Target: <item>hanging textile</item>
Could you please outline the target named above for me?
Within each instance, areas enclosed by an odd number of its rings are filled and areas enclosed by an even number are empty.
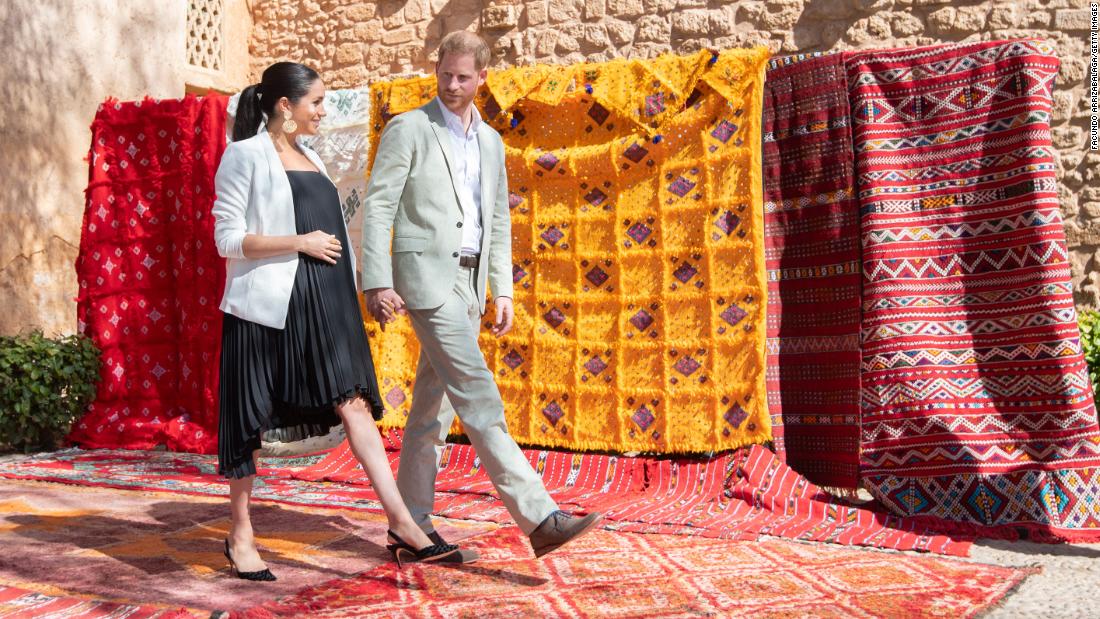
[[[499,340],[483,333],[482,348],[501,388],[510,433],[521,443],[579,450],[708,452],[770,440],[764,381],[764,311],[767,293],[762,255],[760,117],[766,50],[758,49],[559,67],[523,67],[492,72],[479,100],[485,118],[501,133],[506,148],[512,222],[516,320],[513,333]],[[402,426],[410,401],[418,347],[406,321],[382,334],[370,326],[382,391],[389,406],[385,425]],[[392,116],[424,104],[434,96],[434,78],[412,78],[373,85],[372,144]]]
[[[213,179],[225,142],[226,97],[214,96],[122,103],[110,99],[100,106],[92,127],[89,179],[80,248],[76,263],[79,288],[77,307],[80,331],[91,337],[101,351],[102,371],[96,400],[73,428],[69,440],[84,447],[152,448],[162,444],[173,450],[211,453],[216,447],[218,356],[222,320],[218,307],[224,281],[224,264],[213,243]]]
[[[1100,541],[1100,438],[1092,394],[1080,346],[1055,175],[1056,159],[1050,136],[1051,92],[1059,66],[1051,45],[1035,41],[1009,41],[855,53],[847,57],[863,244],[862,412],[862,473],[875,498],[897,514],[930,516],[1009,532],[1024,528],[1039,537]]]
[[[858,208],[855,193],[848,83],[841,54],[772,58],[766,76],[764,95],[764,191],[765,247],[768,276],[767,392],[776,453],[810,481],[827,486],[850,487],[858,486],[859,432],[859,403],[860,251]]]

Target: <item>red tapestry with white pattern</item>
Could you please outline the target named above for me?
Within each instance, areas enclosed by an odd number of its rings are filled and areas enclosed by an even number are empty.
[[[222,318],[218,305],[224,283],[224,263],[213,245],[213,177],[225,145],[226,98],[217,94],[200,98],[189,96],[181,100],[107,101],[100,106],[93,124],[83,229],[76,267],[79,282],[78,309],[79,329],[99,345],[103,364],[97,398],[73,428],[68,440],[83,447],[152,448],[162,444],[173,450],[211,453],[216,450],[218,358]]]

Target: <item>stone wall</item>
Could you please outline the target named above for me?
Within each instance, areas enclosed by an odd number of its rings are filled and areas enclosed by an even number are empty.
[[[623,57],[650,57],[667,52],[690,52],[705,47],[725,48],[762,44],[779,53],[856,49],[1040,36],[1056,45],[1062,66],[1056,85],[1053,136],[1060,153],[1061,194],[1079,304],[1100,307],[1100,153],[1088,151],[1087,48],[1089,23],[1088,0],[955,1],[939,0],[745,0],[737,2],[706,0],[480,0],[253,0],[252,76],[277,59],[299,60],[318,68],[331,88],[361,86],[372,80],[400,74],[431,71],[433,53],[444,33],[461,28],[479,32],[494,45],[494,66],[535,63],[571,63]]]

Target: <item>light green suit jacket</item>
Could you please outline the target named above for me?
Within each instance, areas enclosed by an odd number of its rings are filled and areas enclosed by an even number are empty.
[[[362,289],[394,288],[410,309],[431,309],[442,305],[452,290],[458,274],[462,235],[463,212],[457,195],[450,135],[438,102],[434,99],[426,105],[394,117],[383,131],[370,175],[364,206],[362,255]],[[487,283],[494,297],[512,297],[511,228],[503,142],[497,132],[484,122],[479,125],[482,238],[476,290],[484,314]]]

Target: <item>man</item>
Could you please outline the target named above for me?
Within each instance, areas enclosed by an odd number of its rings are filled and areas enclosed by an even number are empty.
[[[500,135],[482,121],[472,99],[486,78],[490,49],[478,35],[462,31],[449,34],[441,42],[436,68],[438,96],[424,106],[393,118],[382,133],[365,200],[363,228],[363,282],[368,310],[382,326],[407,313],[421,346],[411,408],[404,435],[397,484],[414,519],[436,543],[444,543],[431,522],[439,456],[456,411],[469,439],[510,514],[528,537],[536,556],[541,556],[590,530],[603,518],[599,512],[576,518],[560,511],[507,431],[501,396],[476,341],[484,312],[487,282],[494,297],[496,320],[491,330],[498,338],[509,332],[513,324],[511,233],[504,151]],[[452,406],[442,406],[445,394]]]

